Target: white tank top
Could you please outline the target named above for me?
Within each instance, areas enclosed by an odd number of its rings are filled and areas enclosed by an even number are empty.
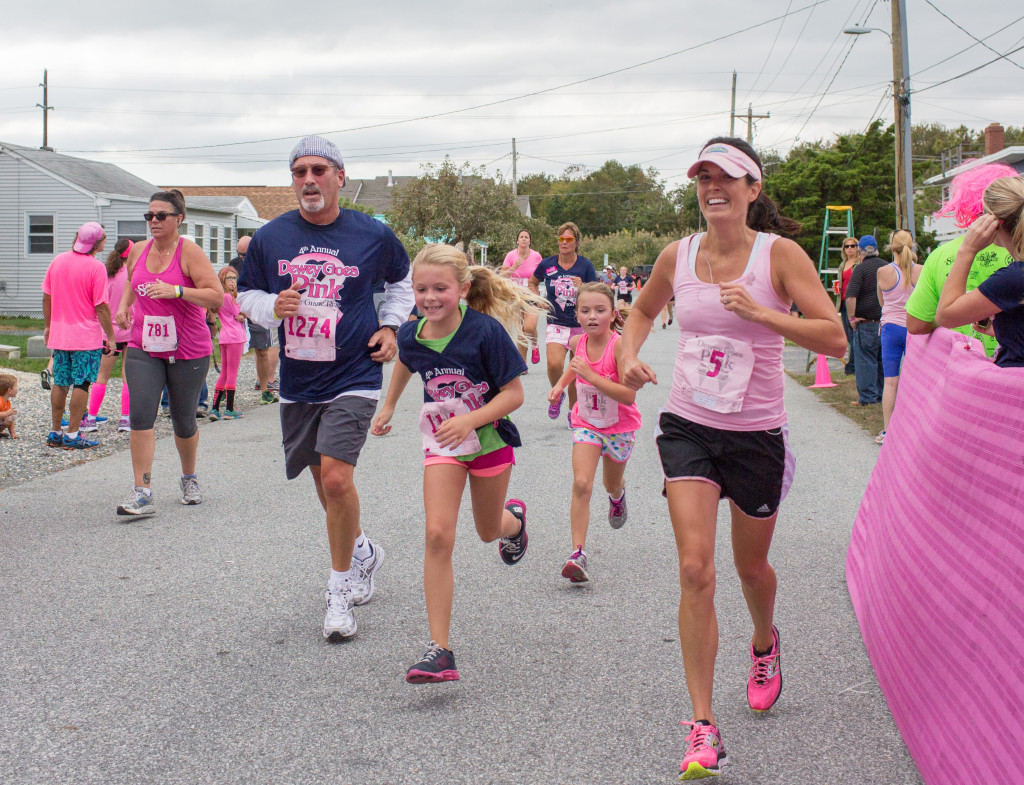
[[[713,284],[700,281],[695,272],[697,253],[703,233],[682,239],[679,246],[673,285],[680,339],[667,411],[705,426],[724,430],[753,431],[773,429],[785,424],[787,418],[784,405],[783,337],[769,328],[745,320],[725,309],[720,300],[719,281]],[[771,282],[770,252],[777,235],[758,232],[745,270],[738,280],[758,303],[788,315],[790,307],[779,298]]]

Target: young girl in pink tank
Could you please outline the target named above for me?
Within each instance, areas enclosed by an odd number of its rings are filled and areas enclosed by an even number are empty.
[[[751,710],[766,712],[781,693],[780,640],[774,621],[776,575],[767,559],[779,507],[793,473],[787,442],[782,354],[785,338],[818,354],[841,357],[847,348],[841,323],[809,257],[797,244],[772,232],[794,233],[800,225],[782,216],[762,190],[763,169],[755,151],[741,138],[715,138],[709,141],[687,174],[695,179],[698,200],[708,231],[673,243],[662,251],[624,327],[620,365],[625,383],[633,389],[657,380],[653,370],[636,357],[658,313],[674,294],[681,337],[669,400],[659,419],[656,439],[665,479],[664,488],[680,561],[679,633],[693,718],[682,723],[689,731],[681,768],[681,780],[718,775],[727,759],[711,701],[719,630],[715,607],[715,534],[720,499],[729,499],[733,556],[753,627],[746,695]],[[791,303],[796,303],[804,318],[789,316]]]
[[[578,399],[570,414],[573,437],[572,465],[574,478],[570,516],[570,526],[574,550],[562,569],[562,576],[574,583],[588,582],[588,558],[584,549],[589,525],[591,496],[598,464],[603,462],[603,481],[609,496],[609,522],[613,529],[621,528],[627,520],[624,474],[642,419],[635,403],[635,391],[621,383],[618,367],[622,347],[619,332],[624,322],[616,309],[612,290],[606,284],[591,282],[580,286],[577,302],[577,318],[585,333],[570,338],[570,348],[575,355],[568,368],[548,394],[550,403],[559,401],[567,386],[575,381]]]
[[[221,326],[218,338],[221,357],[221,372],[216,382],[213,404],[208,416],[211,421],[218,421],[222,416],[226,419],[237,419],[243,415],[235,409],[235,397],[237,376],[243,349],[246,343],[245,318],[237,301],[237,288],[238,272],[229,266],[222,269],[217,275],[225,291],[223,303],[218,310]],[[220,403],[226,397],[226,411],[221,416]]]

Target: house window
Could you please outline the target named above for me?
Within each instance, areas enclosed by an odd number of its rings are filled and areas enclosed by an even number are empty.
[[[232,227],[225,227],[222,244],[223,256],[224,262],[229,262],[233,256],[232,231]]]
[[[27,254],[54,254],[55,218],[53,214],[27,215]]]
[[[118,240],[126,238],[134,242],[143,242],[147,240],[147,225],[145,221],[137,221],[129,220],[127,221],[117,220],[117,236]]]
[[[194,227],[194,231],[193,236],[197,245],[205,252],[204,241],[205,225],[198,223]]]
[[[219,238],[219,227],[216,225],[211,225],[210,230],[210,260],[215,265],[220,262],[220,256],[218,240]]]

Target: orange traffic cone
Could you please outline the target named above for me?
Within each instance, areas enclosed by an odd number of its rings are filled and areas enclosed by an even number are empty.
[[[818,354],[816,360],[816,368],[815,383],[809,388],[828,388],[838,386],[832,381],[826,355]]]

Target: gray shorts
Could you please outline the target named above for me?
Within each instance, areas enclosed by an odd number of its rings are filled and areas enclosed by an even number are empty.
[[[289,480],[298,477],[307,466],[320,466],[322,454],[355,466],[362,448],[366,441],[369,428],[376,409],[377,401],[357,396],[346,395],[328,403],[314,404],[301,402],[281,403],[280,408],[286,475]]]
[[[269,330],[254,322],[249,321],[250,347],[259,350],[267,350],[276,344],[276,330]]]

